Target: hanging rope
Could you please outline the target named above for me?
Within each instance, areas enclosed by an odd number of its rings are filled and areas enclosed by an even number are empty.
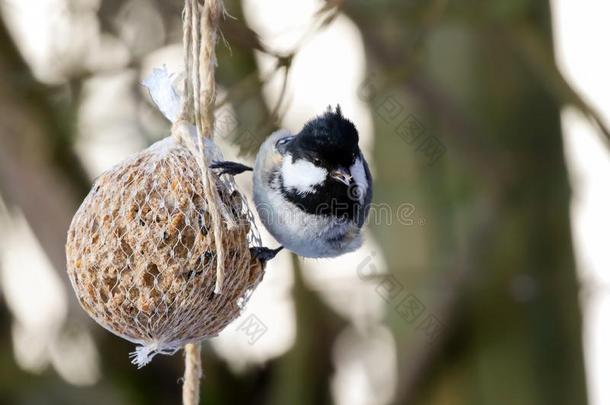
[[[183,391],[183,405],[199,405],[200,389],[200,382],[202,375],[201,352],[201,344],[197,343],[198,344],[187,344],[185,347],[185,367]]]
[[[216,254],[216,278],[215,293],[220,294],[223,288],[224,278],[223,268],[225,257],[225,252],[222,244],[223,220],[229,229],[236,226],[235,222],[220,199],[213,173],[208,169],[209,163],[205,153],[205,139],[212,139],[214,131],[214,110],[216,98],[216,88],[215,77],[216,57],[215,48],[218,37],[218,27],[220,19],[224,12],[224,7],[221,0],[206,0],[201,8],[197,0],[186,0],[183,19],[184,23],[183,37],[185,58],[184,95],[181,115],[172,128],[172,132],[176,138],[194,153],[198,160],[204,185],[204,191],[208,198],[209,211],[213,228]],[[189,129],[194,123],[197,134],[196,146],[193,141]]]
[[[209,163],[205,153],[205,139],[212,139],[214,130],[214,110],[216,98],[215,70],[216,64],[215,46],[217,41],[219,20],[225,11],[221,0],[206,0],[201,8],[197,0],[185,0],[183,20],[184,27],[183,34],[185,70],[182,112],[172,129],[173,135],[188,148],[197,157],[201,172],[205,194],[208,199],[208,207],[213,227],[216,255],[216,278],[215,293],[220,294],[223,288],[224,276],[223,269],[225,254],[222,242],[223,220],[230,228],[236,225],[220,199],[214,177],[209,168]],[[185,369],[183,391],[183,405],[199,405],[200,380],[202,375],[201,354],[201,343],[193,343],[185,345]],[[197,134],[197,146],[193,141],[189,129],[194,123]]]

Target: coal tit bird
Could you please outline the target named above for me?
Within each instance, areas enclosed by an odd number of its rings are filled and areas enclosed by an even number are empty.
[[[354,124],[343,116],[339,106],[334,111],[329,108],[324,114],[308,122],[298,134],[294,135],[285,130],[276,131],[262,144],[258,152],[254,169],[236,162],[214,162],[210,168],[220,169],[220,174],[237,174],[247,170],[254,170],[254,201],[261,221],[271,234],[286,248],[303,257],[317,258],[334,257],[356,250],[362,243],[361,229],[367,217],[372,197],[372,180],[368,165],[358,146],[359,136]],[[271,259],[275,251],[265,250],[266,257]]]

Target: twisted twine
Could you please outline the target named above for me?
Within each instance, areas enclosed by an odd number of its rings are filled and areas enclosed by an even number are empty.
[[[223,230],[223,221],[230,230],[237,225],[229,213],[218,192],[214,175],[208,168],[210,162],[206,156],[204,140],[213,138],[214,128],[214,110],[216,98],[215,68],[216,64],[215,48],[218,37],[218,27],[220,19],[225,11],[221,0],[206,0],[201,8],[197,0],[186,0],[183,18],[184,23],[183,34],[185,61],[184,95],[181,114],[174,124],[172,132],[177,139],[194,153],[199,164],[213,229],[216,254],[216,277],[215,294],[221,294],[223,286],[224,278],[223,268],[225,253],[222,242]],[[197,132],[197,145],[191,137],[189,128],[194,122]]]
[[[225,254],[222,242],[223,227],[222,221],[226,222],[229,228],[234,227],[235,223],[220,198],[212,172],[208,169],[209,163],[205,154],[204,139],[212,139],[214,130],[214,110],[216,98],[215,68],[216,64],[215,46],[217,41],[219,20],[225,11],[221,0],[205,0],[203,7],[199,7],[198,0],[185,0],[185,7],[183,17],[183,41],[185,53],[185,72],[182,110],[172,129],[172,134],[191,151],[198,160],[212,224],[217,258],[215,294],[221,293],[224,281],[223,269]],[[183,405],[199,405],[200,381],[202,372],[200,343],[190,343],[185,346],[185,369],[183,391]],[[189,128],[194,122],[197,133],[197,146],[192,140]]]
[[[201,343],[195,344],[187,344],[184,349],[186,358],[185,361],[185,367],[183,391],[183,405],[198,405],[200,396],[200,380],[202,376],[201,351]]]

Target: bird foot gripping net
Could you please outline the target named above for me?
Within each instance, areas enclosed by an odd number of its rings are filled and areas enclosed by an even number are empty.
[[[172,354],[187,344],[187,372],[185,376],[185,403],[197,403],[193,378],[200,376],[199,344],[203,339],[215,336],[239,315],[251,292],[263,277],[263,264],[250,254],[250,248],[261,244],[248,204],[231,179],[221,179],[208,168],[210,161],[223,159],[213,142],[215,91],[215,50],[218,23],[224,11],[221,0],[207,0],[201,5],[198,0],[186,0],[184,15],[185,72],[182,97],[175,91],[167,74],[157,69],[146,85],[162,112],[173,121],[172,136],[162,140],[104,173],[98,178],[74,218],[69,231],[66,248],[68,272],[73,287],[82,306],[91,317],[108,330],[139,345],[132,355],[132,361],[140,367],[149,362],[156,353]]]

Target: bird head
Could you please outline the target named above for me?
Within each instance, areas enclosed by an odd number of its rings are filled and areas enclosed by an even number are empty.
[[[360,153],[358,145],[359,138],[358,133],[353,123],[344,117],[339,106],[334,110],[330,108],[322,115],[308,122],[296,136],[278,140],[277,150],[290,154],[291,160],[286,169],[295,173],[287,173],[289,177],[301,175],[309,185],[322,183],[327,180],[340,182],[349,187],[352,177],[349,168],[354,164]]]

